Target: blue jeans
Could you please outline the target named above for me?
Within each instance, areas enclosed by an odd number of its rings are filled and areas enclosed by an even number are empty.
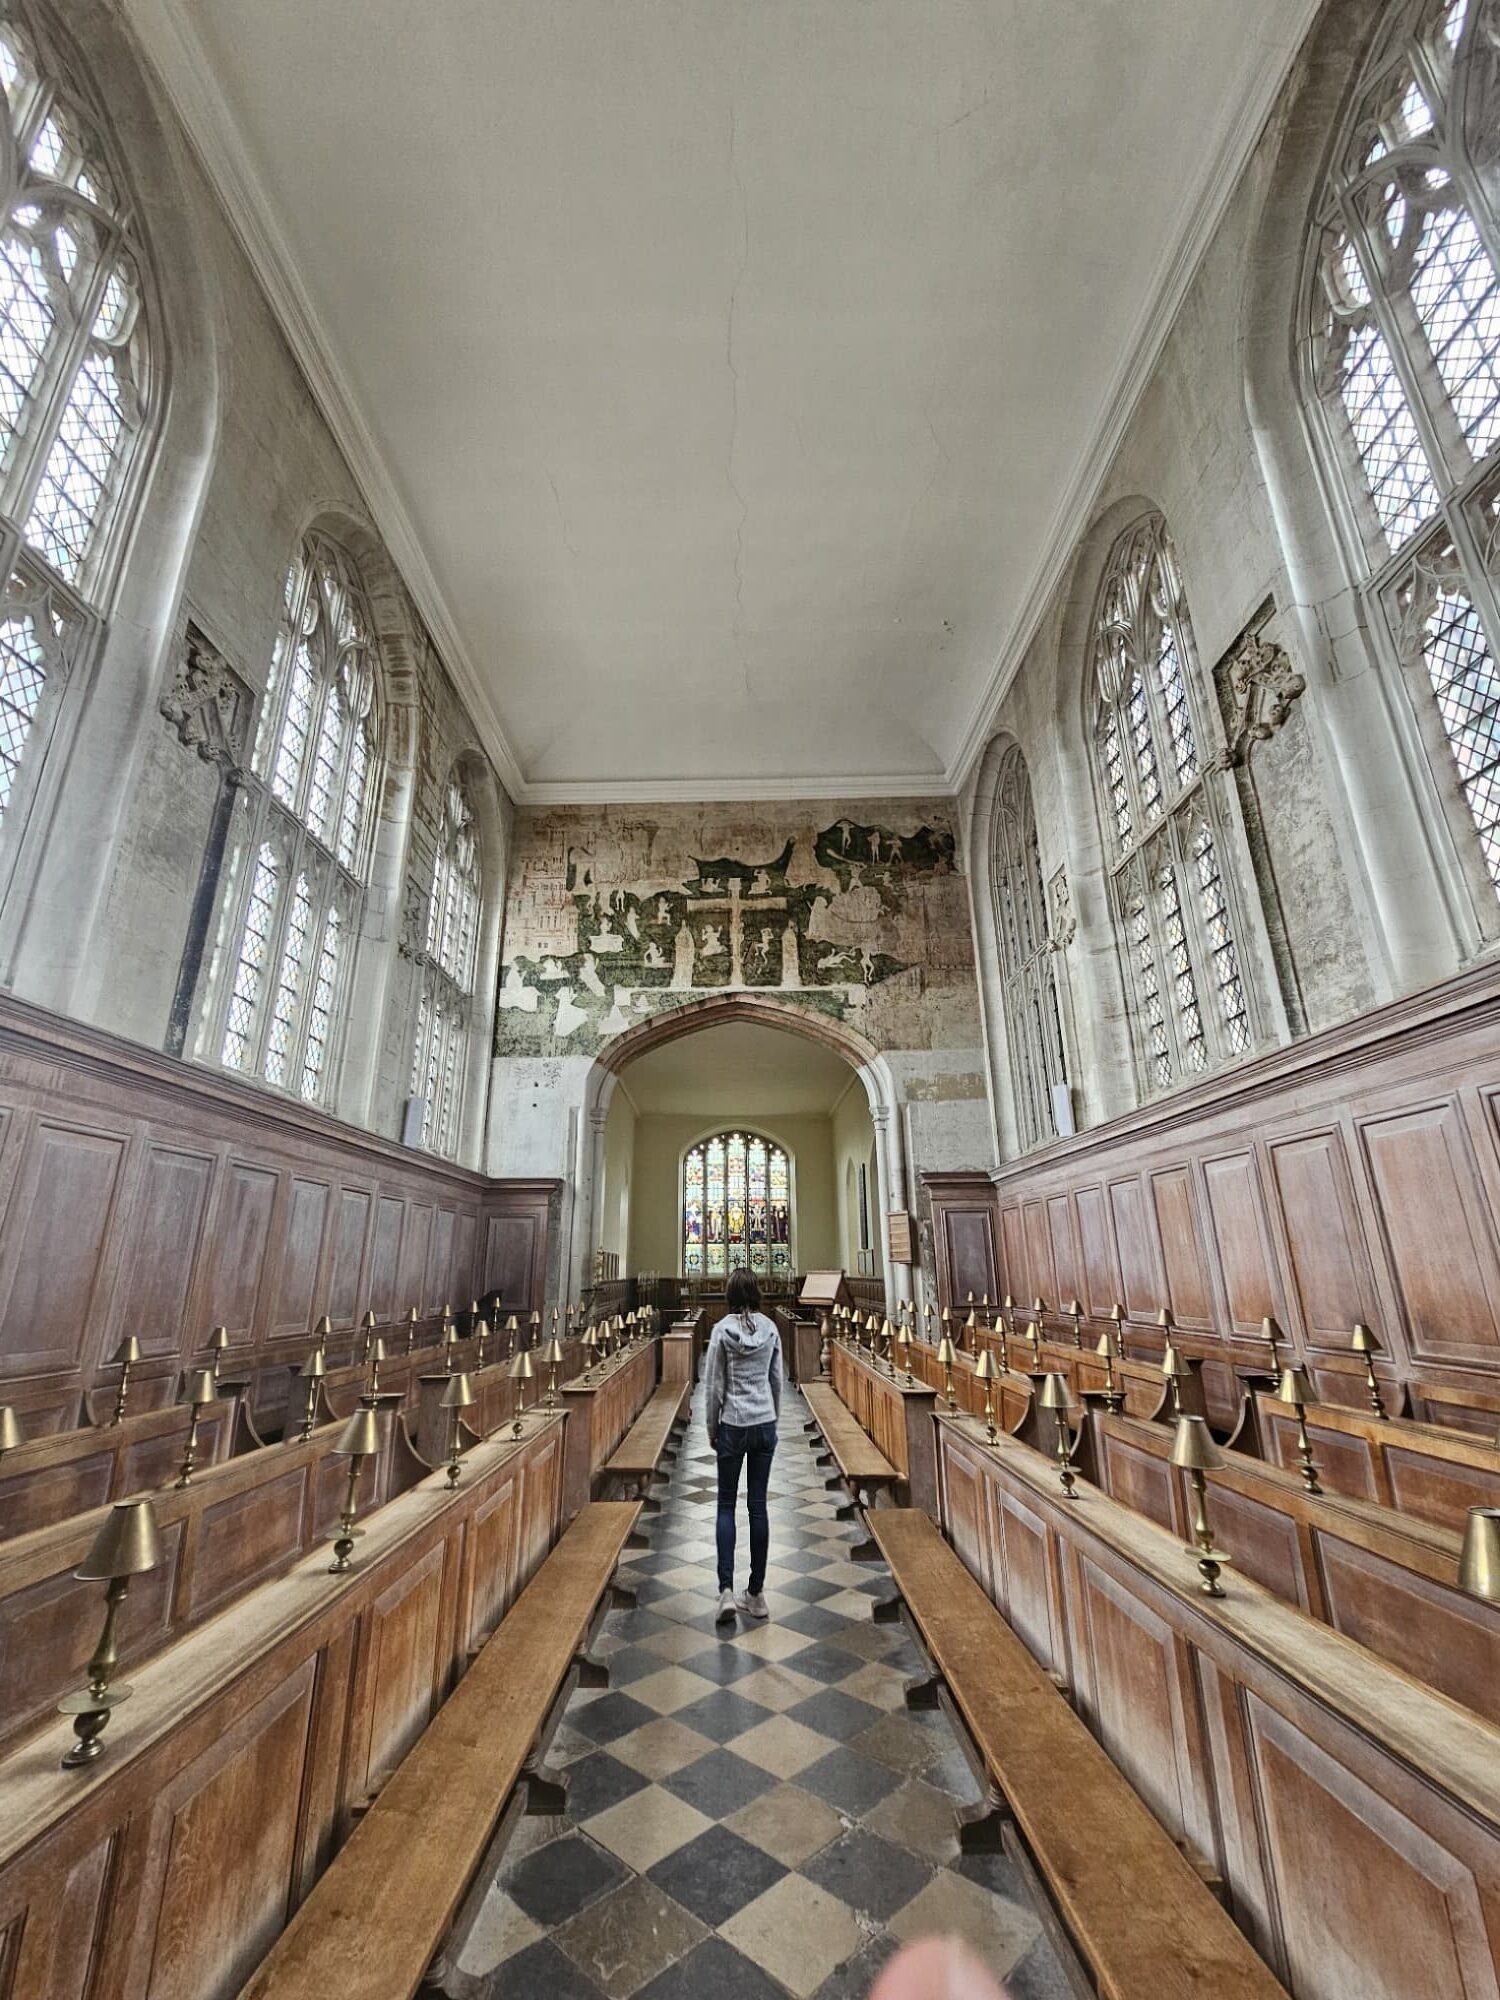
[[[732,1590],[736,1537],[735,1513],[741,1469],[748,1459],[747,1493],[750,1539],[750,1565],[749,1590],[753,1595],[763,1590],[769,1549],[769,1525],[766,1495],[778,1433],[774,1422],[742,1427],[721,1422],[716,1437],[718,1484],[716,1528],[719,1590]]]

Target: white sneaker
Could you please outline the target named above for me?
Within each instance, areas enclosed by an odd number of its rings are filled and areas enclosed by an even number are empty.
[[[737,1599],[738,1608],[750,1617],[763,1620],[769,1616],[767,1603],[763,1594],[746,1592]]]
[[[716,1618],[716,1622],[723,1622],[735,1618],[738,1607],[734,1592],[728,1588],[720,1591]]]

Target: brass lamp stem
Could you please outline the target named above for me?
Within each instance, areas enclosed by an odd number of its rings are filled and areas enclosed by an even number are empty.
[[[447,1471],[447,1485],[451,1489],[457,1485],[461,1471],[460,1448],[460,1412],[456,1407],[451,1414],[450,1456]]]
[[[1299,1470],[1305,1489],[1312,1494],[1320,1494],[1322,1490],[1308,1432],[1304,1404],[1299,1403],[1294,1407],[1297,1425]]]
[[[1117,1388],[1114,1371],[1112,1346],[1108,1342],[1106,1337],[1105,1357],[1106,1369],[1106,1379],[1105,1396],[1107,1409],[1114,1414],[1118,1414],[1123,1406],[1124,1398]]]
[[[994,1444],[998,1439],[998,1431],[994,1420],[993,1399],[989,1381],[986,1385],[984,1413],[987,1441]]]
[[[103,1754],[102,1734],[111,1713],[110,1685],[118,1664],[118,1650],[115,1637],[119,1610],[128,1592],[130,1576],[110,1578],[107,1585],[105,1619],[98,1643],[87,1667],[88,1683],[86,1695],[71,1698],[80,1704],[73,1716],[73,1725],[77,1741],[61,1760],[64,1768],[76,1768],[89,1764]],[[115,1699],[123,1699],[129,1690],[120,1690]]]
[[[945,1398],[949,1405],[950,1409],[957,1409],[956,1400],[954,1394],[951,1364],[945,1364]]]
[[[362,1460],[356,1456],[351,1456],[349,1473],[344,1502],[340,1517],[340,1533],[334,1544],[334,1560],[329,1569],[329,1573],[344,1573],[350,1569],[350,1559],[354,1546],[354,1529],[357,1507],[357,1490]]]
[[[1072,1465],[1072,1444],[1065,1410],[1059,1409],[1055,1412],[1057,1439],[1056,1447],[1060,1480],[1065,1497],[1071,1501],[1080,1497],[1076,1491],[1077,1477]]]
[[[1189,1478],[1193,1499],[1192,1538],[1199,1551],[1198,1568],[1202,1579],[1201,1590],[1210,1597],[1222,1598],[1225,1594],[1219,1582],[1222,1567],[1219,1552],[1215,1551],[1206,1509],[1206,1477],[1203,1471],[1195,1467],[1189,1469]]]
[[[115,1404],[111,1421],[113,1425],[119,1425],[123,1421],[126,1411],[129,1383],[132,1365],[128,1359],[121,1364],[121,1375]]]
[[[318,1378],[310,1378],[308,1382],[301,1434],[304,1440],[312,1437],[315,1426],[318,1385]]]
[[[194,1402],[191,1406],[190,1420],[178,1476],[174,1484],[176,1489],[186,1489],[190,1484],[196,1460],[196,1448],[201,1405]]]
[[[1378,1420],[1387,1420],[1387,1414],[1382,1398],[1371,1355],[1367,1352],[1364,1357],[1370,1405],[1372,1412]]]

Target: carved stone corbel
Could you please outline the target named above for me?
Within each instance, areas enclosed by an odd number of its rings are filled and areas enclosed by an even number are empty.
[[[184,746],[193,749],[202,758],[233,774],[244,772],[256,699],[252,688],[190,619],[175,673],[160,702],[160,710]]]
[[[1065,866],[1058,868],[1050,879],[1047,890],[1048,936],[1046,949],[1059,953],[1066,951],[1076,937],[1077,921],[1071,898],[1071,888]]]
[[[1295,671],[1289,657],[1282,648],[1252,631],[1245,634],[1216,670],[1225,716],[1227,744],[1211,762],[1211,768],[1230,770],[1247,763],[1255,745],[1268,739],[1284,724],[1296,699],[1306,690],[1305,677]]]

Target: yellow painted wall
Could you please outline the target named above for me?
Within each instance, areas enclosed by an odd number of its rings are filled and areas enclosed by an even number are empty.
[[[604,1179],[598,1243],[604,1250],[619,1253],[622,1271],[627,1274],[632,1268],[628,1253],[634,1177],[633,1162],[637,1117],[634,1109],[623,1090],[615,1089],[606,1118],[604,1152]]]
[[[686,1148],[720,1130],[733,1129],[736,1122],[730,1114],[714,1121],[691,1115],[644,1114],[635,1119],[631,1195],[631,1244],[629,1269],[673,1276],[679,1274],[680,1163]],[[782,1146],[792,1158],[795,1217],[794,1257],[800,1269],[833,1267],[841,1265],[839,1208],[833,1174],[833,1121],[825,1116],[789,1116],[743,1122],[743,1129],[756,1131]]]
[[[836,1192],[838,1253],[835,1262],[851,1273],[858,1272],[859,1231],[857,1197],[857,1168],[862,1162],[868,1169],[871,1247],[875,1250],[875,1270],[880,1270],[879,1246],[882,1221],[874,1159],[874,1130],[863,1085],[856,1079],[835,1105],[830,1124],[833,1178]]]

